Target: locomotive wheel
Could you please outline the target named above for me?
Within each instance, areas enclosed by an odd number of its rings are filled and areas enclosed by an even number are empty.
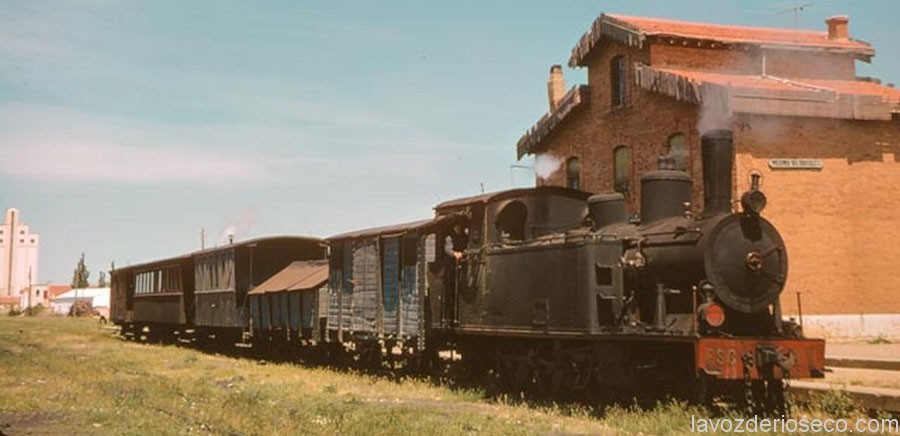
[[[554,362],[545,364],[541,363],[536,366],[534,373],[535,383],[541,397],[547,399],[552,398],[556,398],[562,390],[564,384],[565,374],[564,367]]]

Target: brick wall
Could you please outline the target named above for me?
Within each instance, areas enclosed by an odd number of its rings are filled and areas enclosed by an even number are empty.
[[[774,223],[785,239],[789,255],[789,279],[782,300],[785,314],[796,314],[796,292],[801,291],[805,314],[900,313],[900,246],[900,122],[848,120],[739,115],[733,121],[736,148],[734,198],[749,188],[749,173],[755,169],[764,175],[762,188],[770,200],[764,215]],[[698,107],[640,89],[628,80],[628,106],[611,109],[609,66],[614,56],[625,55],[630,62],[648,63],[648,56],[677,65],[701,68],[706,58],[712,67],[757,64],[748,53],[691,49],[651,45],[639,50],[609,43],[589,60],[588,81],[592,91],[589,107],[567,119],[546,142],[544,151],[562,159],[581,158],[581,189],[592,192],[608,192],[613,190],[613,149],[619,145],[631,146],[632,158],[629,209],[636,212],[639,201],[639,175],[655,168],[657,157],[666,153],[666,139],[673,133],[684,133],[689,151],[688,171],[694,178],[694,210],[702,206],[702,177],[699,133],[697,129]],[[790,170],[769,170],[769,158],[820,158],[826,166],[820,171]],[[793,75],[808,73],[777,57],[766,60],[782,74]],[[539,183],[566,185],[565,167]],[[839,75],[856,74],[844,63],[826,73]]]
[[[785,313],[796,313],[796,292],[802,292],[803,313],[829,314],[900,313],[900,229],[900,122],[836,120],[743,115],[737,118],[735,124],[736,163],[735,174],[737,193],[749,188],[749,173],[755,169],[763,174],[763,190],[769,198],[769,205],[764,213],[782,233],[788,249],[790,269],[788,283],[782,300]],[[801,170],[770,170],[768,160],[774,158],[800,158],[821,159],[825,166],[821,171]]]
[[[639,176],[645,172],[656,168],[657,157],[667,154],[667,140],[672,134],[681,133],[685,135],[689,151],[689,171],[695,169],[700,174],[699,135],[696,130],[697,118],[695,106],[642,90],[628,76],[627,103],[625,107],[611,108],[610,62],[617,56],[624,55],[628,58],[629,67],[635,61],[646,62],[647,50],[642,51],[617,45],[602,51],[591,59],[588,74],[588,82],[591,92],[589,107],[566,120],[546,143],[545,148],[546,152],[564,161],[571,157],[579,157],[581,161],[581,189],[592,192],[608,192],[613,190],[613,154],[616,147],[623,145],[630,147],[632,162],[629,195],[629,209],[636,212],[639,201]],[[565,168],[561,168],[545,181],[537,182],[564,186],[566,182]],[[695,187],[695,201],[702,198],[702,185]]]
[[[650,54],[653,66],[662,68],[669,67],[685,69],[743,72],[748,73],[760,73],[761,63],[758,53],[754,51],[701,48],[667,44],[663,41],[659,43],[650,45]]]
[[[765,72],[770,75],[791,78],[832,79],[839,80],[855,80],[855,59],[849,56],[824,53],[769,49],[763,50],[756,48],[715,49],[669,44],[664,41],[659,41],[650,45],[649,52],[653,66],[663,68],[668,67],[695,70],[738,72],[746,74],[761,74],[763,67],[763,57],[765,57]]]

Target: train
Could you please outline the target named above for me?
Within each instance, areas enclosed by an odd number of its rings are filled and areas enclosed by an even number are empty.
[[[705,402],[727,395],[772,409],[783,408],[786,382],[792,379],[824,377],[824,340],[804,337],[800,324],[782,318],[780,298],[788,275],[787,249],[780,233],[762,214],[767,202],[755,174],[751,188],[738,199],[732,199],[733,132],[715,129],[701,135],[703,207],[698,213],[692,204],[692,178],[662,157],[658,169],[641,176],[640,216],[629,215],[623,193],[594,194],[553,185],[514,189],[438,203],[432,218],[402,224],[358,230],[323,238],[284,236],[242,241],[173,258],[112,270],[111,318],[130,337],[190,336],[192,340],[236,344],[279,352],[302,353],[365,368],[399,368],[427,372],[457,365],[458,373],[502,390],[553,398],[606,398],[624,393],[661,392]]]

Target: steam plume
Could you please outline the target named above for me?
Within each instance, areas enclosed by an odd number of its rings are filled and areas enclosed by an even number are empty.
[[[547,180],[551,175],[559,169],[563,161],[561,159],[549,154],[541,154],[536,156],[534,163],[534,170],[536,175],[543,180]]]
[[[248,235],[250,230],[257,218],[257,210],[253,207],[248,207],[235,219],[230,220],[233,224],[226,226],[222,234],[221,239],[221,244],[227,244],[232,237],[235,240],[243,239]]]

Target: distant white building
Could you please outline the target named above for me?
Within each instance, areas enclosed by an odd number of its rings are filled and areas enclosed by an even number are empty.
[[[39,283],[39,236],[30,232],[28,226],[21,223],[19,210],[11,208],[6,211],[5,221],[0,227],[0,297],[15,297],[18,302],[21,291],[27,291],[30,285]]]
[[[57,296],[50,303],[55,314],[67,315],[71,307],[78,301],[86,301],[90,302],[92,307],[97,310],[103,315],[108,317],[108,312],[110,304],[110,288],[85,288],[73,289]]]

